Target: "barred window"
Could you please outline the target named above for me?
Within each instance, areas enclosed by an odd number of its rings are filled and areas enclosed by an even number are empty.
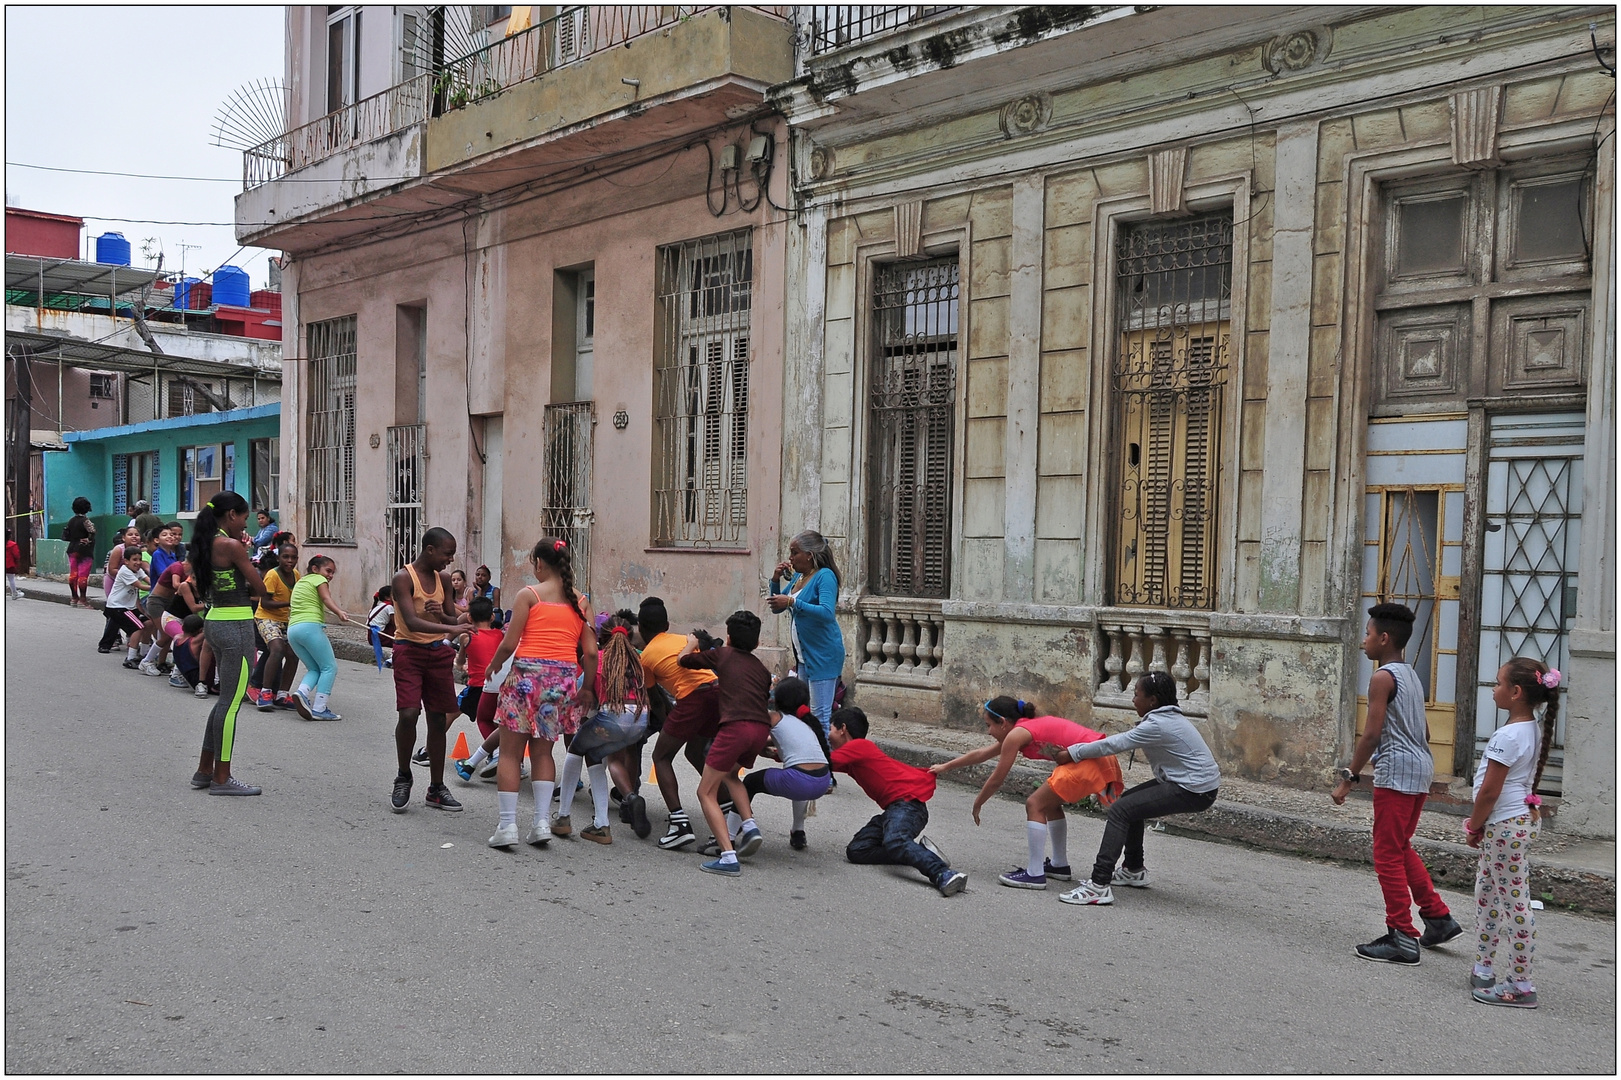
[[[658,348],[654,376],[655,464],[653,498],[653,539],[657,546],[742,545],[746,535],[749,378],[752,265],[751,229],[660,248],[657,315]]]
[[[874,593],[925,598],[946,598],[950,588],[950,527],[958,333],[959,263],[954,259],[890,264],[876,267],[873,305],[874,354],[869,395],[873,500],[871,582]]]
[[[355,448],[356,316],[350,316],[312,324],[308,327],[308,543],[353,543],[355,539]]]
[[[1114,554],[1116,604],[1209,610],[1215,603],[1215,538],[1223,393],[1228,374],[1233,225],[1230,212],[1174,222],[1153,222],[1123,227],[1117,245],[1119,343],[1112,374],[1119,525]]]

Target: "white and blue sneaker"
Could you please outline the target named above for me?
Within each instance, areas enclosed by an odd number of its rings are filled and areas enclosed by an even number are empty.
[[[313,721],[337,721],[342,719],[341,715],[334,712],[329,709],[313,710],[307,718]]]
[[[468,765],[468,759],[459,759],[452,762],[453,767],[457,775],[462,782],[468,784],[472,783],[476,775],[474,770]]]
[[[309,688],[301,684],[292,694],[297,711],[307,721],[313,719],[314,708]]]
[[[741,873],[741,864],[735,861],[727,862],[718,858],[701,864],[700,869],[705,872],[723,876],[738,877]]]

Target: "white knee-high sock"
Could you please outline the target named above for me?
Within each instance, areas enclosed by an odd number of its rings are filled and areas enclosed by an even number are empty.
[[[565,757],[558,786],[561,802],[559,812],[560,816],[571,816],[576,789],[584,763],[583,756],[567,753]]]
[[[156,663],[157,659],[160,654],[162,648],[159,642],[154,640],[146,653],[144,658],[145,662]]]
[[[811,804],[807,801],[801,800],[792,800],[792,831],[804,831],[807,810]]]
[[[546,820],[556,782],[550,781],[531,781],[531,785],[535,803],[533,824],[537,826]]]
[[[498,791],[499,827],[514,826],[516,821],[517,806],[519,793],[515,791]]]
[[[1048,832],[1047,823],[1026,821],[1029,860],[1026,872],[1033,877],[1043,876]]]
[[[599,828],[606,828],[609,824],[609,781],[607,763],[602,763],[588,766],[587,771],[593,806],[593,825]]]
[[[1067,847],[1067,819],[1062,816],[1047,822],[1047,831],[1052,853],[1051,861],[1056,866],[1068,866]]]

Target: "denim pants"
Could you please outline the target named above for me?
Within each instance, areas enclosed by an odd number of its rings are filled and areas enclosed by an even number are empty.
[[[893,803],[871,819],[851,840],[846,849],[847,858],[851,863],[872,864],[908,865],[916,869],[938,887],[951,870],[946,862],[914,841],[929,822],[926,804],[913,798]]]
[[[838,680],[836,676],[831,679],[813,681],[808,683],[810,706],[816,718],[823,728],[824,737],[830,735],[831,719]]]
[[[1111,883],[1114,869],[1124,848],[1124,866],[1131,870],[1142,870],[1144,827],[1145,821],[1175,814],[1200,812],[1209,809],[1217,797],[1217,791],[1195,793],[1169,782],[1154,779],[1128,789],[1109,807],[1102,840],[1091,875],[1094,884],[1105,887]]]

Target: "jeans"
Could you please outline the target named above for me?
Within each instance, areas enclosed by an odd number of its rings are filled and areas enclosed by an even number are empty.
[[[824,737],[830,735],[831,717],[838,678],[808,682],[811,709],[823,728]]]
[[[1153,779],[1127,790],[1109,807],[1102,840],[1091,875],[1094,885],[1109,886],[1123,847],[1125,868],[1136,871],[1143,868],[1144,825],[1146,821],[1176,814],[1200,812],[1209,809],[1217,797],[1217,792],[1195,793],[1169,782]]]
[[[846,849],[847,858],[851,863],[867,864],[908,865],[914,867],[938,887],[950,871],[948,864],[914,840],[927,825],[929,815],[925,803],[909,799],[895,802],[873,817],[852,839]]]
[[[1410,844],[1426,799],[1426,794],[1408,794],[1375,786],[1373,796],[1372,857],[1386,907],[1386,925],[1411,937],[1419,936],[1411,916],[1411,905],[1416,902],[1423,917],[1437,919],[1449,915],[1449,908],[1436,891],[1422,859]]]
[[[329,694],[335,682],[337,671],[335,656],[323,624],[314,622],[303,622],[289,626],[287,640],[298,660],[305,665],[307,672],[300,686],[312,686],[316,693]]]

